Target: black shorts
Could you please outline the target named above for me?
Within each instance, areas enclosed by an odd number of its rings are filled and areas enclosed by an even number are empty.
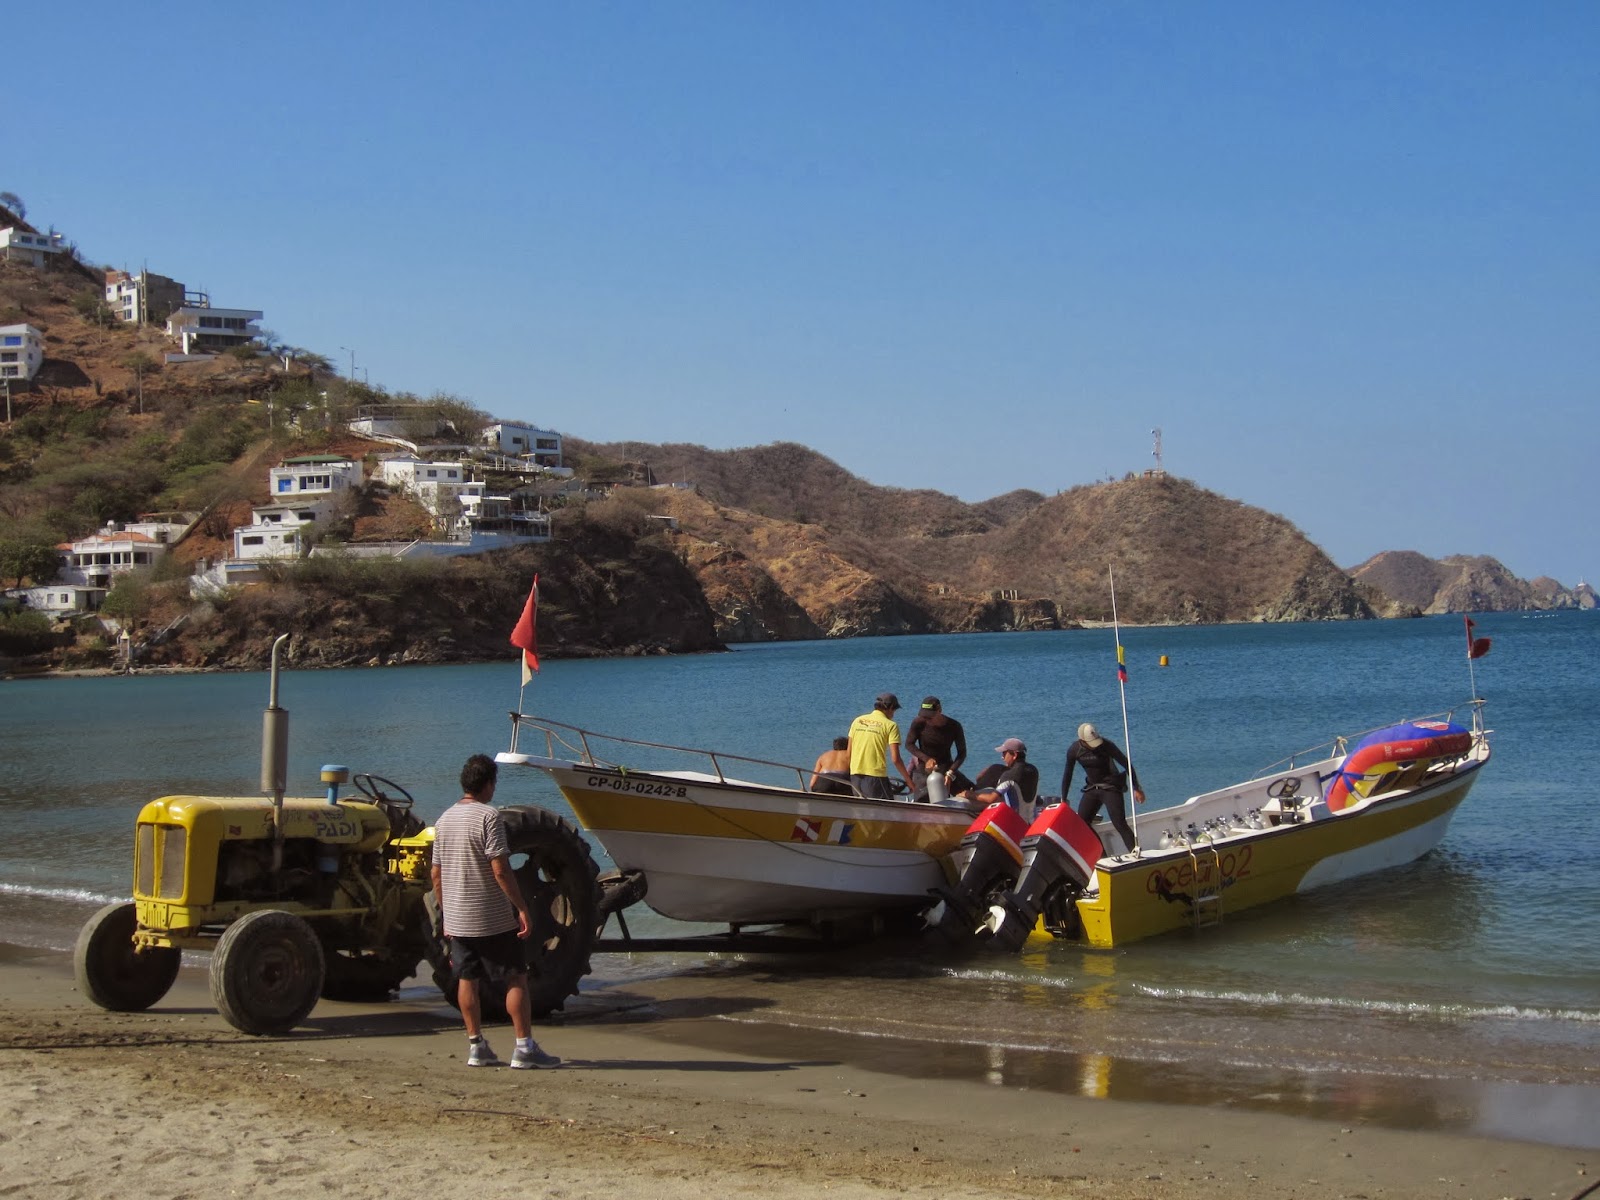
[[[525,975],[527,970],[523,941],[514,929],[498,934],[480,937],[449,937],[451,966],[459,979],[504,983],[511,982],[515,977]]]

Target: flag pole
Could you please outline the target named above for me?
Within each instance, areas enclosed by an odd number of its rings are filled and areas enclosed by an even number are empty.
[[[1117,671],[1124,738],[1123,748],[1129,769],[1129,790],[1126,801],[1130,826],[1134,834],[1134,845],[1128,848],[1128,852],[1138,856],[1140,852],[1137,825],[1137,804],[1134,798],[1136,788],[1134,784],[1133,755],[1126,697],[1126,685],[1127,679],[1124,648],[1120,640],[1120,624],[1117,609],[1113,566],[1108,562],[1108,576],[1113,614],[1113,625],[1117,662]]]
[[[517,714],[522,714],[526,688],[538,669],[536,626],[539,576],[535,574],[524,609],[509,639],[511,645],[519,649],[520,681]]]

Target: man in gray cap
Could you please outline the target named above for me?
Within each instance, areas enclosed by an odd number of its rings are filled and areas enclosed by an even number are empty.
[[[876,698],[873,709],[855,719],[849,729],[849,748],[851,782],[863,797],[891,799],[887,768],[890,758],[909,788],[910,776],[901,754],[901,731],[893,716],[901,706],[894,693],[883,693]]]

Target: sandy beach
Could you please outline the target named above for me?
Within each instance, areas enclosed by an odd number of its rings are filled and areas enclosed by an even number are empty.
[[[292,1037],[261,1039],[237,1034],[213,1011],[203,972],[189,970],[155,1011],[137,1014],[103,1013],[76,994],[67,955],[8,946],[0,956],[0,1197],[198,1197],[263,1193],[283,1197],[425,1195],[437,1200],[488,1195],[578,1196],[837,1195],[1196,1197],[1502,1198],[1577,1197],[1600,1176],[1593,1152],[1190,1106],[1126,1103],[991,1086],[979,1080],[917,1078],[873,1069],[776,1026],[727,1022],[693,994],[693,980],[664,979],[577,999],[538,1036],[566,1065],[551,1071],[472,1070],[463,1065],[464,1039],[452,1011],[414,988],[386,1007],[323,1002]],[[493,1031],[509,1054],[509,1030]]]

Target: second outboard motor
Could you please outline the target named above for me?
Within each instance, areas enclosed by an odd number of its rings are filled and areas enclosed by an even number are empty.
[[[1079,890],[1087,885],[1104,850],[1099,836],[1064,802],[1044,810],[1030,826],[1022,842],[1023,862],[1021,874],[1014,890],[991,907],[986,924],[999,947],[1019,951],[1034,928],[1050,894],[1061,885],[1075,885]]]
[[[1021,869],[1023,861],[1022,841],[1027,832],[1027,823],[1011,806],[997,801],[976,817],[963,838],[960,851],[966,862],[956,885],[944,885],[934,889],[941,902],[929,913],[928,924],[954,943],[961,944],[969,942],[985,920],[991,895],[998,889],[1010,890]]]

